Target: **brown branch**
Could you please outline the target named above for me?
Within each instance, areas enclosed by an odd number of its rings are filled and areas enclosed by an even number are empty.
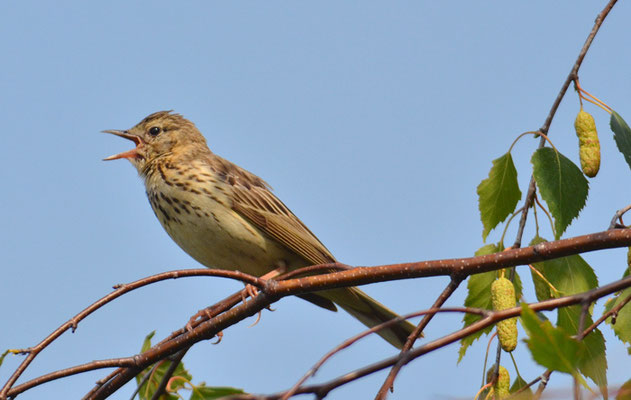
[[[134,391],[130,397],[130,400],[134,400],[136,396],[139,392],[145,383],[149,382],[149,381],[155,372],[159,367],[160,366],[160,362],[158,362],[153,365],[142,377],[137,383],[136,387]],[[106,379],[104,380],[97,383],[101,384],[105,382],[110,379]],[[111,375],[109,378],[111,379]]]
[[[438,313],[471,313],[484,316],[490,313],[488,310],[468,307],[456,307],[446,308],[432,307],[431,309],[419,311],[414,313],[407,314],[383,323],[379,324],[352,337],[346,340],[328,352],[298,380],[296,384],[282,395],[281,400],[286,400],[293,396],[302,384],[310,377],[314,376],[324,363],[330,359],[334,355],[338,353],[342,350],[349,347],[361,339],[369,335],[377,332],[386,327],[390,326],[403,320],[423,315],[428,316],[432,316]]]
[[[631,240],[630,229],[608,231],[552,242],[541,243],[532,247],[510,250],[496,254],[464,259],[431,261],[425,262],[400,264],[368,268],[362,267],[346,271],[279,282],[269,280],[262,292],[279,297],[309,291],[369,283],[380,281],[426,276],[434,276],[452,274],[465,274],[485,272],[516,265],[527,264],[553,258],[599,249],[626,246]],[[97,390],[92,398],[98,399],[106,397],[136,375],[137,371],[128,368],[120,370],[120,374]],[[214,335],[225,326],[212,323],[227,314],[223,314],[212,321],[208,321],[199,326],[206,325],[209,330],[191,339],[187,333],[177,338],[180,346],[188,346],[210,334]],[[171,354],[179,349],[173,347],[172,340],[163,344],[165,348],[156,347],[143,354],[150,361]],[[243,305],[229,311],[236,322],[244,318],[235,315]],[[259,311],[262,307],[257,310],[249,309],[250,314]],[[255,300],[260,299],[260,294]]]
[[[393,390],[394,382],[403,365],[402,361],[398,361],[392,368],[376,396],[375,400],[384,400],[387,396],[389,390]],[[401,360],[403,360],[402,354],[408,352],[412,347],[414,343],[420,336],[435,314],[436,313],[427,314],[421,321],[409,337],[401,351]],[[453,294],[460,284],[464,277],[460,276],[454,276],[446,287],[436,300],[432,306],[432,309],[439,309],[449,297]]]
[[[597,320],[587,328],[583,332],[583,337],[587,335],[597,328],[604,321],[611,316],[616,315],[625,305],[631,301],[631,295],[629,295],[621,302],[615,306],[610,310],[606,312]]]
[[[550,242],[544,242],[533,246],[508,250],[500,253],[467,258],[438,260],[386,265],[371,267],[358,267],[350,270],[322,275],[312,276],[284,281],[266,281],[267,286],[262,290],[269,294],[281,297],[290,294],[298,294],[327,289],[362,285],[372,283],[414,278],[442,276],[462,275],[466,276],[521,265],[526,265],[546,260],[598,250],[629,246],[631,242],[631,229],[616,229]]]
[[[621,229],[601,232],[552,242],[545,242],[530,247],[510,250],[495,254],[462,259],[441,260],[370,267],[360,267],[346,271],[279,282],[268,280],[263,292],[280,297],[316,290],[357,285],[391,280],[444,275],[481,273],[517,265],[522,265],[584,252],[610,248],[628,246],[631,242],[631,229]],[[134,371],[127,369],[121,369],[118,376],[99,389],[106,395],[116,390],[134,376]],[[172,350],[169,344],[175,339],[181,340],[180,335],[174,335],[154,348],[164,357],[179,349]],[[224,328],[211,330],[213,321],[206,321],[209,331],[200,335],[200,337],[218,332]],[[254,313],[262,310],[263,306],[258,309],[247,311]],[[160,346],[166,346],[162,352]],[[103,398],[100,393],[96,398]],[[182,347],[189,345],[188,341]]]
[[[534,400],[537,400],[541,398],[543,391],[546,387],[550,377],[553,371],[551,370],[546,370],[542,376],[541,375],[540,383],[533,397]]]
[[[172,376],[184,356],[190,347],[179,351],[179,352],[174,355],[169,366],[156,390],[152,396],[151,400],[159,400],[164,393],[167,386],[168,382]]]
[[[610,224],[609,229],[612,229],[620,227],[625,227],[621,225],[619,226],[616,222],[621,219],[622,215],[623,215],[630,210],[631,210],[631,204],[630,204],[619,210],[615,213],[613,218],[612,219]]]
[[[551,124],[561,102],[566,94],[570,84],[578,78],[578,72],[587,53],[596,35],[605,19],[618,0],[610,0],[596,18],[594,25],[583,46],[577,58],[559,92],[539,132],[547,135]],[[517,232],[516,239],[512,247],[517,248],[521,247],[521,243],[529,208],[532,204],[536,186],[533,175],[531,178]],[[545,143],[544,137],[542,135],[538,148],[544,147]]]
[[[256,313],[281,297],[313,291],[340,287],[353,286],[384,281],[435,276],[462,276],[491,271],[518,265],[525,265],[541,261],[585,252],[631,245],[631,229],[617,229],[551,242],[545,242],[529,247],[509,250],[499,253],[469,258],[440,260],[357,268],[323,275],[311,276],[283,281],[266,281],[260,282],[261,293],[252,300],[223,312],[211,320],[198,322],[191,331],[180,330],[142,354],[134,357],[137,367],[127,367],[117,370],[113,377],[97,389],[91,396],[101,398],[112,393],[149,365],[197,342],[211,338],[224,329]],[[149,280],[155,281],[184,276],[211,274],[215,271],[204,269],[200,270],[179,271],[161,274],[123,286],[103,299],[104,303],[123,294],[119,291],[128,291],[140,282],[147,285]],[[20,393],[16,388],[10,389],[15,379],[5,384],[5,389],[0,395],[0,399]],[[56,331],[42,343],[47,344],[60,334]],[[20,370],[12,376],[18,376],[26,368],[20,365]],[[95,305],[88,307],[86,315],[93,311]],[[82,314],[73,320],[78,321],[86,316]],[[333,264],[328,267],[337,268],[338,264]],[[226,271],[220,271],[225,276]]]
[[[525,385],[515,392],[510,394],[510,396],[505,400],[511,400],[509,399],[517,398],[519,394],[523,392],[528,389],[536,383],[542,380],[543,378],[546,374],[549,374],[553,371],[549,370],[546,370],[543,374],[534,379],[530,382]]]
[[[272,297],[261,291],[257,296],[250,301],[241,304],[221,314],[209,321],[202,322],[193,330],[185,332],[169,341],[154,346],[143,353],[136,356],[138,363],[138,367],[132,368],[119,368],[115,376],[90,392],[89,399],[104,399],[113,393],[139,373],[144,368],[184,348],[189,347],[200,341],[209,339],[228,327],[242,320],[255,314],[275,301],[280,297]]]
[[[231,278],[238,280],[260,287],[264,284],[259,278],[236,271],[229,271],[205,268],[201,269],[178,270],[166,272],[147,277],[128,284],[116,285],[114,291],[98,300],[80,312],[62,325],[35,346],[21,351],[29,354],[7,381],[0,392],[0,399],[5,399],[9,390],[38,354],[66,331],[70,329],[74,332],[79,322],[108,303],[129,292],[144,286],[168,279],[174,279],[186,277],[201,276],[214,276]],[[55,374],[55,373],[42,376],[42,378]],[[56,372],[67,371],[71,369],[65,369]],[[125,365],[123,361],[119,366]]]
[[[509,309],[489,312],[487,316],[460,330],[414,349],[407,353],[385,359],[381,361],[346,374],[324,383],[300,388],[296,392],[296,394],[314,393],[320,398],[325,397],[331,391],[345,384],[394,365],[402,358],[404,365],[423,355],[457,341],[469,335],[505,319],[519,316],[521,312],[521,306]],[[547,300],[528,305],[533,311],[544,311],[593,301],[631,286],[631,276],[586,292],[560,298]],[[279,399],[282,394],[258,397],[262,399],[273,400]]]

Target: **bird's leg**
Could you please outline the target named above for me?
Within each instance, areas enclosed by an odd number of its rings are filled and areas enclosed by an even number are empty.
[[[282,260],[277,263],[275,269],[261,276],[260,279],[264,280],[268,280],[273,279],[283,274],[287,271],[287,267],[286,262]],[[257,295],[259,290],[254,286],[250,284],[245,284],[245,290],[248,296],[252,298]],[[243,300],[245,303],[245,295]]]
[[[286,263],[282,260],[277,263],[277,268],[267,273],[260,277],[260,279],[267,280],[275,278],[285,273],[287,269]],[[246,283],[245,287],[245,291],[252,299],[257,295],[259,290],[254,286]],[[257,314],[257,317],[254,323],[249,326],[252,327],[256,325],[260,321],[261,315],[260,310]],[[243,298],[243,302],[247,301],[246,300],[245,293],[242,292]],[[269,306],[265,307],[271,311],[275,311]]]

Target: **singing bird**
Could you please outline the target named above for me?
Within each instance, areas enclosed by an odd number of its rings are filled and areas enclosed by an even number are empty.
[[[310,265],[332,263],[337,261],[330,252],[316,237],[272,192],[269,185],[256,175],[211,152],[204,137],[192,122],[171,111],[161,111],[149,115],[129,130],[105,130],[105,132],[133,141],[136,145],[134,149],[108,157],[104,160],[125,159],[130,161],[144,180],[147,196],[155,214],[170,237],[187,253],[206,267],[239,271],[256,276],[262,276],[281,267],[292,270]],[[397,317],[395,313],[355,287],[319,291],[298,296],[326,309],[336,311],[336,304],[367,326],[371,327]],[[414,328],[408,321],[402,321],[377,333],[397,348],[401,348]]]

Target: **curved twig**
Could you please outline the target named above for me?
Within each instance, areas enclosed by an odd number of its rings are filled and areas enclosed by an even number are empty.
[[[5,399],[9,390],[38,354],[50,344],[65,332],[70,329],[74,332],[79,322],[108,303],[129,292],[150,284],[165,280],[197,276],[210,276],[230,278],[251,284],[261,288],[265,285],[265,281],[253,276],[236,271],[230,271],[205,268],[201,269],[177,270],[162,273],[143,278],[131,283],[116,285],[114,291],[98,300],[80,312],[72,318],[60,326],[37,345],[28,349],[25,349],[21,352],[29,354],[11,376],[0,391],[0,399]],[[52,376],[52,373],[41,377]]]

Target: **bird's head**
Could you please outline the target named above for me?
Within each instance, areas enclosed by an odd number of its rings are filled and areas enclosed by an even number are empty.
[[[124,158],[128,159],[137,169],[142,176],[150,164],[161,157],[180,154],[192,156],[200,149],[208,151],[205,139],[193,123],[178,114],[167,111],[159,111],[148,116],[133,127],[127,130],[106,130],[102,132],[113,134],[135,142],[136,147],[131,150],[107,157],[106,161]]]

